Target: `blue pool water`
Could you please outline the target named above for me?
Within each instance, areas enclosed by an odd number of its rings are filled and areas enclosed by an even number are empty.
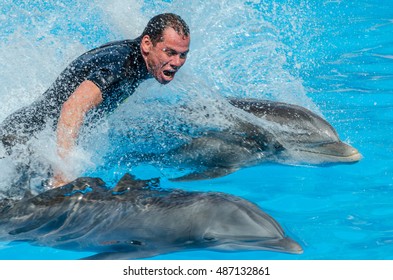
[[[393,121],[393,2],[389,0],[327,1],[296,0],[226,1],[137,1],[82,1],[65,0],[53,2],[5,0],[0,5],[0,105],[0,121],[16,109],[31,102],[44,91],[67,64],[83,51],[111,40],[137,37],[151,16],[166,11],[178,13],[188,22],[192,31],[191,54],[176,81],[164,87],[149,80],[103,125],[84,134],[71,172],[76,175],[100,176],[113,185],[127,170],[141,177],[163,176],[163,187],[207,191],[223,191],[243,197],[257,204],[282,224],[287,233],[304,247],[302,256],[260,251],[227,253],[204,251],[182,252],[158,256],[152,259],[393,259],[393,133],[391,127]],[[205,104],[211,114],[216,109],[208,103],[217,95],[272,99],[304,106],[323,115],[336,129],[343,140],[360,150],[364,158],[360,163],[325,167],[293,166],[267,164],[241,170],[231,175],[217,179],[197,182],[172,183],[165,179],[172,171],[150,166],[135,166],[119,162],[121,154],[131,149],[152,148],[164,150],[172,144],[169,136],[160,132],[163,127],[174,131],[180,122],[170,109],[178,99],[193,104]],[[90,254],[79,253],[19,244],[0,243],[0,259],[76,259]],[[13,174],[12,163],[1,162],[0,187],[5,188]],[[48,161],[56,161],[51,156],[53,140],[48,135],[41,145]],[[127,142],[117,133],[124,128],[134,141]],[[192,115],[188,121],[206,126],[211,124]],[[141,101],[147,100],[146,107],[127,106]],[[215,125],[226,121],[216,114]],[[125,123],[124,127],[114,130],[119,123]]]

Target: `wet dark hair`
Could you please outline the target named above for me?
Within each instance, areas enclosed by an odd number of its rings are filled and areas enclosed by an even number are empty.
[[[164,13],[155,16],[151,18],[144,30],[141,37],[148,35],[154,45],[162,40],[162,36],[165,29],[170,27],[174,29],[178,34],[188,37],[190,33],[189,28],[185,21],[179,16],[175,14],[171,13]]]

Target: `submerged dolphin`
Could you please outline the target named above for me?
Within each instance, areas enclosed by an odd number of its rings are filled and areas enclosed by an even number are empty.
[[[99,253],[88,259],[120,259],[143,258],[165,253],[189,249],[234,250],[266,250],[293,253],[303,253],[300,245],[285,235],[283,230],[275,220],[255,205],[246,200],[228,194],[213,192],[189,192],[178,190],[164,190],[159,188],[157,180],[136,180],[127,173],[113,189],[106,188],[104,182],[97,178],[80,178],[60,188],[50,190],[34,197],[26,197],[19,201],[3,200],[0,205],[0,240],[17,241],[26,241],[36,245],[72,250],[95,252]]]
[[[231,173],[243,167],[251,166],[266,162],[275,162],[287,164],[330,164],[351,163],[359,161],[362,157],[358,150],[349,145],[342,142],[334,128],[324,119],[307,109],[299,106],[278,102],[253,99],[234,99],[229,99],[230,104],[252,115],[255,121],[248,121],[232,115],[230,120],[235,124],[232,128],[220,131],[207,131],[199,137],[195,137],[189,142],[160,156],[144,156],[152,162],[183,168],[195,169],[196,171],[172,180],[177,181],[206,179],[220,177]],[[129,157],[135,158],[135,154]]]

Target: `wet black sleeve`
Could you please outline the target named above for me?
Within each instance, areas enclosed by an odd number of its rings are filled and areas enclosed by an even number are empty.
[[[101,68],[98,69],[90,74],[86,79],[93,82],[94,84],[98,86],[102,93],[112,85],[121,79],[122,76],[120,67],[116,67],[116,64],[112,64],[110,65],[106,65],[105,67]]]

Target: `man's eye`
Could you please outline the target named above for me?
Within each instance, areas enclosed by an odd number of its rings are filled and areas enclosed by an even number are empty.
[[[177,54],[178,53],[172,50],[168,50],[164,49],[164,52],[169,56],[173,56]]]
[[[169,58],[170,57],[174,56],[179,55],[180,59],[186,59],[187,55],[188,52],[182,53],[178,53],[177,51],[169,49],[165,49],[165,47],[163,50],[166,54]]]

